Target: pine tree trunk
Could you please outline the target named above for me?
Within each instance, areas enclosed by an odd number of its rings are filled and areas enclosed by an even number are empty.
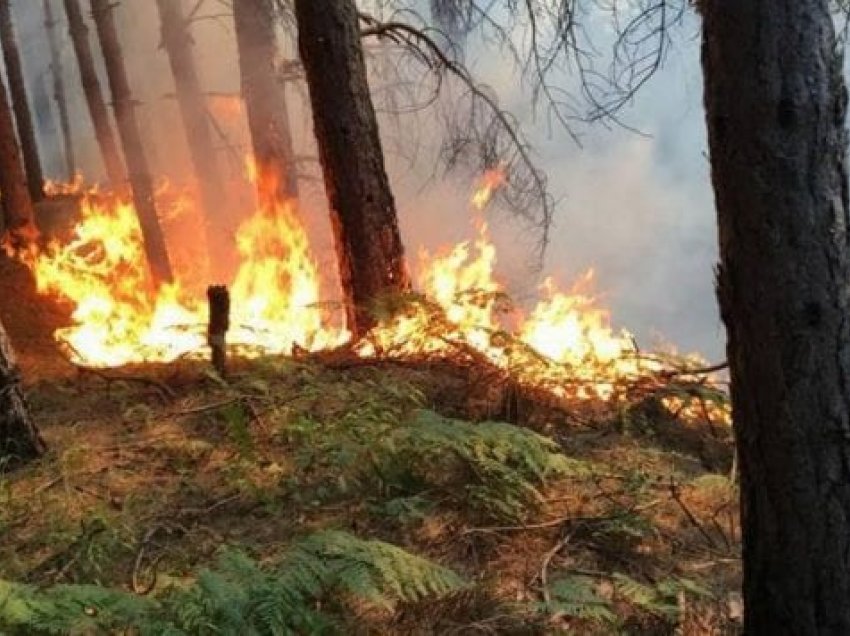
[[[0,203],[2,203],[4,230],[9,236],[14,247],[22,247],[37,237],[33,205],[26,183],[26,177],[17,142],[13,117],[4,83],[0,79]]]
[[[737,441],[740,460],[746,633],[756,635],[850,634],[850,216],[844,121],[847,99],[828,0],[705,0],[703,57],[706,111],[720,234],[721,263],[718,274],[718,294],[727,331]]]
[[[121,157],[109,118],[109,114],[98,77],[88,37],[88,31],[80,5],[79,0],[63,0],[69,27],[69,31],[76,57],[82,86],[108,179],[113,188],[120,188],[125,181],[125,173]]]
[[[92,11],[105,64],[120,138],[122,142],[135,204],[144,241],[146,254],[156,286],[173,280],[172,271],[162,230],[157,216],[152,179],[140,134],[133,101],[113,14],[114,6],[110,0],[91,0]]]
[[[58,39],[56,32],[57,23],[54,21],[51,4],[51,0],[44,0],[44,7],[45,25],[48,35],[48,39],[51,57],[51,71],[53,82],[55,102],[56,101],[63,141],[67,178],[72,181],[76,174],[76,164],[74,147],[64,83],[64,72]]]
[[[207,243],[213,264],[222,262],[222,255],[232,252],[226,220],[228,211],[227,194],[219,171],[215,148],[212,139],[206,99],[201,87],[192,49],[193,43],[190,30],[182,9],[181,0],[157,0],[161,25],[162,41],[168,56],[175,84],[177,97],[192,162],[199,181],[202,203],[206,219]],[[224,272],[216,272],[219,276]]]
[[[43,173],[29,103],[22,65],[15,32],[11,8],[11,0],[0,0],[0,42],[2,42],[3,57],[6,68],[10,94],[25,166],[27,183],[31,200],[38,201],[43,198]]]
[[[277,52],[274,5],[272,0],[234,0],[233,8],[241,78],[242,95],[245,101],[255,160],[262,175],[275,181],[277,199],[282,200],[298,197],[297,170],[290,129],[285,82],[279,77],[275,67]]]
[[[385,168],[377,122],[369,90],[358,24],[358,15],[354,0],[319,2],[312,0],[296,0],[295,6],[299,32],[299,47],[309,87],[315,130],[330,206],[340,268],[340,276],[350,329],[355,337],[364,335],[375,322],[370,310],[372,302],[383,293],[406,291],[410,286],[393,198]]]
[[[45,452],[46,447],[31,417],[27,403],[19,384],[20,380],[13,352],[4,328],[0,322],[0,472],[41,455]]]

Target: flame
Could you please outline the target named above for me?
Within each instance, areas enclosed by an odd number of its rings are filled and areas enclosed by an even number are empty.
[[[498,190],[508,182],[503,167],[485,172],[469,200],[475,237],[432,254],[422,249],[419,254],[418,301],[404,304],[352,347],[360,356],[417,356],[460,351],[483,358],[512,373],[518,382],[544,388],[558,397],[615,397],[618,380],[664,370],[663,362],[639,355],[630,333],[612,328],[609,315],[593,294],[593,271],[589,271],[567,292],[547,277],[540,287],[540,300],[524,315],[515,311],[508,317],[505,291],[496,274],[497,252],[482,214]],[[82,200],[81,218],[71,239],[18,254],[34,271],[39,291],[67,300],[73,307],[72,325],[55,333],[77,365],[108,367],[143,361],[169,361],[204,349],[206,342],[206,301],[201,284],[205,262],[197,193],[162,181],[155,194],[166,233],[190,235],[192,246],[168,245],[176,271],[185,273],[175,283],[155,290],[148,271],[136,212],[130,202],[87,189],[80,179],[68,185],[51,184],[51,193],[76,193]],[[247,356],[323,350],[341,345],[351,337],[322,306],[323,279],[310,248],[310,241],[295,201],[277,201],[275,175],[247,157],[245,166],[247,178],[258,187],[257,208],[235,234],[240,264],[231,284],[231,329],[227,340]],[[696,414],[697,405],[672,396],[663,402],[670,411]]]
[[[479,184],[471,198],[471,204],[477,211],[483,211],[490,202],[497,191],[507,183],[507,174],[505,168],[501,166],[500,167],[487,170],[481,178]]]
[[[545,279],[540,288],[545,298],[539,302],[522,325],[520,338],[538,352],[558,363],[578,367],[589,360],[605,365],[621,360],[625,353],[633,351],[632,337],[628,332],[615,333],[610,327],[608,312],[596,307],[594,298],[579,290],[592,284],[594,273],[589,269],[569,294],[560,292],[552,278]]]
[[[320,303],[320,279],[317,266],[310,253],[308,237],[296,214],[294,200],[282,203],[270,204],[256,214],[241,227],[237,235],[237,248],[243,263],[236,276],[231,293],[235,331],[228,336],[231,341],[255,345],[262,353],[291,353],[294,347],[313,351],[338,345],[346,340],[348,334],[343,331],[326,327]]]
[[[547,363],[535,365],[526,351],[507,346],[500,335],[504,330],[499,309],[506,292],[495,276],[497,251],[489,236],[486,222],[478,215],[472,219],[478,236],[473,242],[463,242],[436,256],[420,251],[419,287],[425,297],[439,307],[441,315],[436,318],[425,308],[419,307],[405,312],[373,330],[359,350],[362,355],[406,355],[447,351],[459,343],[483,356],[493,363],[513,371],[529,384],[546,384],[563,394],[558,387],[566,376],[585,380],[584,393],[607,397],[612,394],[614,378],[637,372],[639,364],[631,354],[636,350],[629,332],[616,332],[610,327],[608,312],[596,306],[595,298],[587,291],[593,284],[593,271],[586,273],[569,293],[561,292],[550,277],[541,284],[542,298],[526,318],[520,318],[516,332],[518,340]],[[470,205],[476,213],[486,207],[498,188],[507,183],[501,171],[491,171],[486,174],[470,199]]]
[[[21,256],[34,271],[39,292],[56,296],[73,305],[72,325],[55,333],[75,363],[97,367],[112,367],[140,361],[170,361],[205,347],[206,308],[200,292],[189,293],[185,278],[155,291],[146,263],[136,211],[131,203],[91,193],[82,194],[81,218],[68,243],[52,242],[41,252],[31,251]],[[343,330],[329,326],[319,302],[320,281],[317,267],[312,258],[306,233],[295,215],[293,202],[270,204],[271,197],[262,197],[265,202],[238,230],[236,240],[242,264],[236,274],[231,293],[233,310],[229,342],[242,347],[246,356],[267,353],[291,353],[296,347],[312,351],[342,343],[348,336]],[[192,193],[161,182],[155,194],[163,225],[170,228],[176,222],[184,222],[195,210]],[[203,232],[193,232],[193,241],[203,238]],[[84,188],[74,185],[74,192],[85,192]],[[181,251],[169,245],[172,256]]]
[[[82,173],[77,172],[71,181],[65,182],[49,179],[45,179],[43,191],[46,197],[57,196],[80,195],[88,192],[93,194],[97,192],[97,188],[86,183]]]

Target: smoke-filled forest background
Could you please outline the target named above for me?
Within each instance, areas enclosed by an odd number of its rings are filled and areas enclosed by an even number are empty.
[[[723,337],[712,286],[716,244],[698,69],[698,22],[690,13],[675,31],[661,69],[618,116],[621,123],[572,124],[581,145],[567,136],[542,103],[535,108],[529,99],[529,78],[505,58],[493,54],[493,44],[473,33],[464,48],[464,60],[477,79],[493,88],[502,106],[514,114],[533,145],[535,162],[550,176],[550,189],[558,204],[543,271],[567,285],[593,267],[602,305],[610,308],[613,325],[630,329],[644,345],[672,344],[681,351],[698,351],[710,358],[722,357]],[[472,170],[447,172],[436,162],[444,134],[434,108],[419,110],[433,81],[422,69],[404,73],[404,81],[422,84],[414,89],[398,88],[398,76],[383,66],[377,53],[369,57],[373,95],[379,115],[388,168],[397,202],[402,229],[414,266],[417,246],[435,249],[469,236],[466,202],[477,175]],[[161,45],[159,19],[154,1],[124,0],[116,13],[152,173],[180,181],[192,174],[167,57]],[[250,144],[239,94],[239,74],[235,38],[226,8],[212,1],[192,27],[196,59],[216,122],[222,169],[233,179],[241,178]],[[13,6],[46,175],[66,180],[40,2],[15,2]],[[315,255],[326,269],[333,269],[333,252],[326,221],[326,205],[307,106],[306,87],[290,84],[291,119],[297,153],[303,160],[302,206],[312,223]],[[537,235],[503,210],[492,211],[489,224],[498,250],[497,272],[518,304],[533,294],[540,279],[534,257]],[[69,37],[63,23],[57,29],[64,65],[77,167],[89,182],[105,176],[79,82]],[[614,36],[609,14],[601,12],[585,23],[597,45],[597,64],[604,68]],[[279,30],[282,57],[292,59],[296,56],[295,30]],[[567,92],[579,93],[575,77],[565,73],[559,80]],[[382,3],[365,3],[378,15],[393,15]],[[453,94],[446,90],[441,102],[450,109]]]

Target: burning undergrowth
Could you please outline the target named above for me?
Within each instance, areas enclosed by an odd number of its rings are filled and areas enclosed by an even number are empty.
[[[333,279],[319,272],[296,201],[276,201],[273,196],[260,196],[258,208],[236,231],[235,242],[239,265],[230,285],[232,314],[228,341],[232,350],[245,358],[279,354],[302,357],[309,354],[357,360],[393,360],[425,365],[440,360],[477,369],[480,376],[503,390],[508,404],[525,400],[562,405],[578,400],[600,400],[612,404],[632,403],[638,394],[649,396],[671,412],[728,424],[723,388],[700,358],[644,354],[628,332],[615,330],[594,295],[592,271],[564,292],[551,277],[540,286],[540,300],[526,312],[513,307],[495,273],[497,251],[489,235],[484,209],[508,176],[496,169],[484,175],[470,199],[472,239],[432,254],[420,249],[416,266],[418,293],[377,299],[372,310],[380,322],[360,341],[352,342],[342,324],[342,308],[324,299],[335,296]],[[148,272],[140,229],[133,206],[119,197],[85,189],[81,182],[51,185],[53,194],[80,196],[80,219],[69,233],[19,257],[33,270],[39,292],[71,303],[72,323],[54,335],[75,365],[102,368],[145,362],[167,362],[203,354],[206,346],[207,309],[199,273],[205,271],[202,227],[192,193],[166,183],[157,189],[157,201],[170,236],[194,237],[168,246],[186,275],[155,289]],[[260,179],[260,191],[274,192],[275,186]]]
[[[524,313],[512,307],[494,273],[496,254],[481,211],[473,206],[474,239],[434,254],[420,253],[417,294],[379,298],[372,309],[380,323],[365,338],[352,343],[322,300],[329,296],[297,211],[291,203],[264,207],[243,223],[236,237],[242,264],[231,285],[234,359],[225,380],[194,357],[205,346],[206,308],[194,284],[182,280],[152,292],[133,208],[102,193],[82,197],[82,217],[68,236],[22,257],[35,274],[39,290],[71,304],[74,323],[55,332],[79,374],[33,385],[29,397],[52,451],[42,462],[0,483],[0,627],[30,634],[141,627],[151,633],[197,633],[210,623],[235,633],[279,629],[280,633],[302,633],[304,625],[330,633],[613,633],[734,633],[739,615],[739,531],[728,403],[717,371],[699,359],[641,352],[628,333],[615,330],[594,298],[589,274],[566,292],[547,280],[537,305]],[[185,194],[162,187],[158,194],[193,209]]]

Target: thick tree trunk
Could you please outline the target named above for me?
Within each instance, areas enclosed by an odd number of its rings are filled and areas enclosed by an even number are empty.
[[[360,41],[357,10],[354,0],[319,2],[312,0],[296,0],[295,6],[299,32],[299,46],[310,92],[315,131],[330,205],[340,267],[340,276],[350,329],[355,337],[363,335],[375,323],[370,311],[370,304],[382,293],[406,291],[410,287],[394,202],[385,168],[377,122],[367,82],[366,68]]]
[[[44,453],[46,447],[31,417],[28,406],[19,384],[20,380],[13,352],[2,323],[0,323],[0,472],[21,463],[35,458]]]
[[[59,116],[60,126],[62,134],[67,178],[73,180],[76,173],[76,164],[74,147],[64,83],[64,71],[56,29],[57,23],[54,19],[50,0],[44,0],[44,7],[45,25],[47,32],[51,58],[51,72],[53,81],[54,95]]]
[[[746,633],[756,635],[850,634],[850,221],[844,123],[847,98],[828,0],[707,0],[703,1],[705,100],[720,236],[721,260],[718,276],[718,292],[727,333],[736,429],[741,469],[745,616]]]
[[[37,236],[33,205],[26,183],[25,173],[17,142],[13,117],[4,83],[0,79],[0,202],[2,204],[4,228],[14,247],[21,247],[34,240]]]
[[[23,69],[15,32],[11,9],[11,0],[0,0],[0,36],[13,108],[26,171],[27,183],[31,200],[38,201],[43,197],[43,173],[29,103]]]
[[[73,44],[81,81],[96,137],[109,181],[113,188],[118,188],[125,182],[125,173],[121,157],[109,118],[109,114],[98,77],[88,37],[88,31],[80,5],[79,0],[63,0],[69,28],[69,33]]]
[[[222,262],[221,255],[232,251],[226,220],[228,211],[227,196],[219,170],[210,127],[206,98],[202,90],[192,50],[193,44],[188,24],[182,10],[181,0],[157,0],[161,24],[162,41],[168,56],[175,84],[177,97],[191,158],[199,183],[202,203],[206,219],[207,243],[212,263]]]
[[[290,129],[285,83],[279,76],[275,67],[277,52],[274,7],[273,0],[234,0],[233,5],[235,27],[239,56],[242,92],[246,107],[255,160],[259,171],[265,178],[274,180],[276,197],[280,200],[298,197],[297,170]],[[269,194],[261,189],[260,196]]]
[[[92,11],[105,63],[119,133],[122,143],[135,205],[139,219],[147,257],[155,284],[167,283],[173,280],[171,267],[163,234],[157,215],[152,180],[140,133],[113,14],[114,5],[111,0],[91,0]]]

